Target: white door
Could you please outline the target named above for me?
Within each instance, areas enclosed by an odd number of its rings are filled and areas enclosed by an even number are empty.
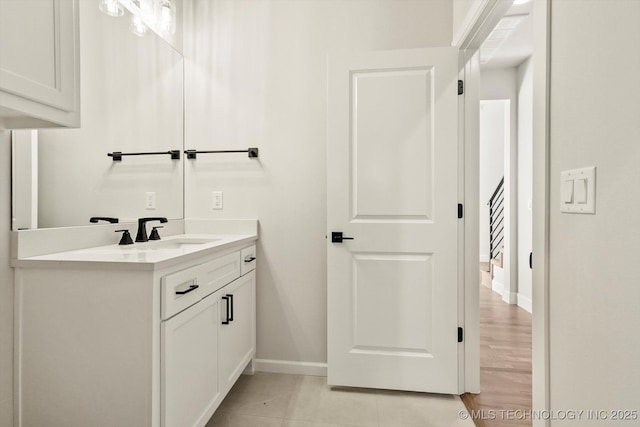
[[[458,179],[457,98],[458,52],[454,47],[376,52],[330,57],[328,73],[328,218],[328,384],[458,394],[458,329],[457,227]],[[332,241],[332,231],[354,239],[340,243]]]

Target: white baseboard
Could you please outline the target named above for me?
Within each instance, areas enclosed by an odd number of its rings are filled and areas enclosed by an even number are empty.
[[[509,292],[503,289],[502,300],[508,304],[516,305],[517,301],[517,293],[513,292]]]
[[[495,276],[494,277],[492,281],[491,286],[492,291],[497,293],[501,296],[503,296],[504,290],[504,284],[497,280]]]
[[[532,313],[532,299],[519,293],[517,295],[517,305],[525,310],[530,313]]]
[[[259,359],[255,359],[255,370],[261,372],[279,373],[316,376],[327,376],[327,364],[325,363],[302,362],[281,360]]]

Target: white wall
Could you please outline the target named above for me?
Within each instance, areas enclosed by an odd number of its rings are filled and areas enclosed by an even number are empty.
[[[490,242],[489,222],[490,218],[490,213],[488,202],[504,174],[504,149],[505,141],[509,136],[509,124],[504,122],[510,119],[510,102],[506,100],[488,100],[480,102],[480,145],[479,154],[480,158],[479,195],[480,205],[479,209],[480,225],[479,250],[481,262],[488,262],[490,258],[489,248]]]
[[[10,193],[11,171],[10,131],[0,130],[0,427],[9,427],[13,425],[13,305],[13,269],[9,266],[10,254],[10,243],[11,215],[10,211],[11,201]]]
[[[450,45],[452,6],[450,0],[397,1],[377,0],[358,1],[298,0],[262,1],[196,0],[188,26],[194,26],[194,33],[184,39],[187,61],[186,112],[186,148],[209,149],[244,149],[255,146],[260,148],[260,159],[247,159],[246,154],[202,155],[186,165],[186,211],[189,218],[257,218],[260,222],[259,262],[257,273],[257,358],[322,363],[326,362],[326,144],[326,59],[329,52],[378,50]],[[211,209],[211,190],[224,191],[224,209],[217,211]]]
[[[517,156],[518,160],[518,195],[517,208],[518,222],[517,226],[518,234],[518,290],[517,301],[519,306],[530,312],[532,311],[532,271],[529,266],[529,255],[532,250],[532,169],[533,148],[532,144],[533,138],[533,64],[530,57],[517,68],[518,106],[517,126],[518,144]]]
[[[550,388],[551,410],[574,408],[639,410],[638,390],[640,386],[640,336],[639,332],[640,270],[637,265],[640,252],[640,121],[638,117],[640,107],[640,57],[637,53],[640,36],[640,1],[555,1],[551,3],[551,20],[550,215],[549,316],[550,328]],[[559,212],[560,171],[584,166],[597,166],[596,215],[563,214]],[[575,421],[551,421],[552,426],[587,426],[632,425],[638,422]]]

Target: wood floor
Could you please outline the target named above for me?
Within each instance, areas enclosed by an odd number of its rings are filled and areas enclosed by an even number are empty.
[[[532,422],[528,417],[532,406],[531,343],[531,314],[517,306],[506,304],[499,295],[484,285],[480,285],[480,358],[481,394],[463,394],[462,399],[469,411],[481,415],[474,418],[475,426],[480,427],[512,427],[531,426]]]

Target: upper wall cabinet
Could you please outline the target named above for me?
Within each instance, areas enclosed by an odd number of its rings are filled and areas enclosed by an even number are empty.
[[[0,0],[0,129],[63,127],[80,127],[80,89],[78,0]]]

